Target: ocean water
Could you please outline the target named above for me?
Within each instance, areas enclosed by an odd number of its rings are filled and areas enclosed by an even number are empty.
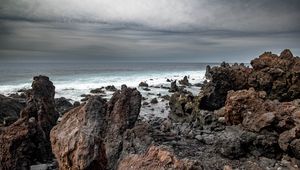
[[[123,83],[130,87],[137,87],[140,82],[145,81],[150,85],[157,86],[163,85],[166,86],[170,86],[170,82],[166,82],[166,79],[178,80],[182,79],[185,75],[189,76],[190,83],[200,83],[204,81],[205,69],[206,65],[215,65],[212,63],[149,63],[105,62],[100,62],[96,61],[94,62],[22,62],[24,63],[16,62],[0,62],[0,94],[8,95],[16,92],[20,89],[26,89],[30,88],[33,76],[40,75],[45,75],[50,77],[50,79],[54,84],[56,88],[56,97],[65,97],[77,101],[81,99],[80,95],[90,93],[88,92],[92,89],[98,88],[109,85],[113,85],[119,88]],[[162,93],[160,88],[150,92],[154,93]]]

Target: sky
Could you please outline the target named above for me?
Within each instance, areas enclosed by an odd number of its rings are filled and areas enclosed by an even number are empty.
[[[288,47],[296,55],[300,55],[300,0],[294,0],[169,0],[33,0],[1,0],[0,7],[0,61],[18,61],[37,60],[54,61],[63,60],[72,61],[77,60],[124,61],[171,62],[247,62],[265,51],[279,52]]]

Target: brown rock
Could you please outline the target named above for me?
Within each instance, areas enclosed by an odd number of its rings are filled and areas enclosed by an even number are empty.
[[[202,99],[200,105],[200,109],[215,110],[221,108],[225,103],[227,92],[231,90],[238,90],[247,89],[251,87],[258,91],[265,91],[267,98],[272,100],[277,99],[280,101],[291,101],[300,98],[300,57],[293,57],[293,54],[289,50],[285,50],[278,56],[270,52],[266,52],[251,61],[252,68],[245,67],[244,65],[239,65],[235,64],[230,66],[230,64],[222,63],[220,67],[207,68],[206,76],[210,81],[204,85],[201,89],[200,95]]]
[[[170,169],[179,170],[192,169],[193,165],[193,161],[187,160],[183,160],[179,159],[172,153],[166,149],[162,147],[151,146],[149,149],[145,154],[139,155],[130,155],[122,160],[119,164],[117,169],[120,170],[141,170],[139,169],[147,170],[151,170],[156,169],[165,170]]]
[[[120,151],[122,150],[122,140],[124,132],[128,129],[132,129],[138,117],[140,111],[141,105],[141,101],[142,97],[140,93],[135,89],[128,88],[123,85],[121,90],[115,92],[110,100],[107,104],[107,118],[108,126],[106,134],[105,142],[105,146],[108,159],[109,167],[110,169],[114,169],[116,165],[120,155]]]
[[[85,105],[82,105],[72,110],[64,115],[61,122],[56,126],[55,126],[51,132],[51,140],[53,151],[59,163],[60,168],[65,169],[114,169],[117,164],[117,162],[122,151],[123,141],[123,135],[127,129],[129,129],[133,127],[140,111],[141,103],[141,94],[135,89],[128,88],[122,85],[122,89],[115,92],[109,102],[107,102],[99,96],[91,97]]]
[[[2,124],[6,126],[10,125],[11,124],[16,121],[19,117],[20,112],[24,107],[24,105],[17,100],[13,99],[9,97],[6,97],[2,95],[0,95],[0,125],[1,127],[1,123]]]
[[[106,101],[100,97],[91,97],[85,105],[82,105],[66,113],[63,117],[60,123],[52,129],[51,134],[51,141],[53,152],[59,164],[60,169],[105,169],[107,166],[107,161],[103,139],[103,136],[105,132],[106,124],[105,118],[106,112]]]

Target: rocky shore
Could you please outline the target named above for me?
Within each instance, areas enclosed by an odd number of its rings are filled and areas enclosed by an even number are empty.
[[[216,169],[225,170],[237,169],[254,170],[295,170],[300,169],[300,57],[294,57],[290,50],[284,50],[279,56],[268,51],[251,61],[251,67],[240,64],[231,64],[223,63],[219,66],[212,67],[208,66],[206,70],[206,81],[202,84],[190,84],[188,76],[182,77],[182,81],[168,80],[170,87],[153,87],[146,82],[141,82],[137,88],[131,88],[124,85],[120,89],[110,86],[91,90],[90,94],[83,95],[82,101],[71,103],[67,98],[55,98],[55,87],[47,76],[37,76],[33,78],[32,88],[9,96],[0,95],[0,170],[21,169],[35,169],[110,170],[116,169],[120,170],[187,169],[212,170]],[[160,89],[164,93],[152,94],[152,89]],[[141,115],[145,111],[153,113],[148,115]],[[193,92],[197,88],[199,93]]]

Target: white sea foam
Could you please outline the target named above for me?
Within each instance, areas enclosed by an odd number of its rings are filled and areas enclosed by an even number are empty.
[[[92,89],[103,87],[110,85],[114,85],[119,89],[123,83],[130,87],[137,87],[139,83],[143,81],[149,83],[147,84],[155,86],[159,85],[170,86],[170,82],[166,82],[166,79],[178,80],[182,79],[185,75],[189,76],[189,79],[192,84],[203,82],[204,78],[205,71],[182,71],[180,72],[156,72],[130,73],[126,72],[117,74],[101,74],[97,75],[93,74],[81,75],[77,75],[65,77],[50,77],[54,84],[56,88],[56,97],[64,97],[77,101],[81,99],[80,95],[90,93],[88,92]],[[16,93],[19,89],[29,89],[31,85],[31,82],[25,82],[22,84],[0,85],[0,94],[8,95],[12,93]],[[155,89],[155,91],[150,91],[153,93],[162,93],[165,91],[162,89]]]

